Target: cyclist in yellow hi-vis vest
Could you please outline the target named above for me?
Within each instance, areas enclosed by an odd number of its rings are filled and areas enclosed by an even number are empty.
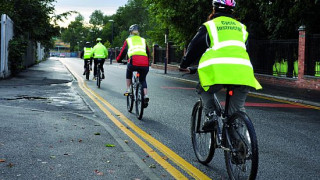
[[[145,106],[148,106],[149,99],[148,95],[146,78],[149,71],[149,49],[146,43],[146,40],[139,35],[139,26],[136,24],[134,24],[129,27],[129,33],[130,33],[129,37],[125,40],[120,53],[116,59],[120,64],[127,54],[129,58],[128,61],[126,76],[126,80],[127,90],[124,94],[126,97],[130,92],[130,88],[129,88],[132,82],[131,81],[133,75],[133,71],[136,71],[140,73],[140,75],[139,80],[142,85],[144,92],[144,100]]]
[[[199,61],[198,70],[200,84],[199,93],[204,103],[204,110],[207,117],[203,130],[212,130],[217,121],[217,117],[214,110],[214,94],[222,89],[224,84],[239,85],[234,88],[234,95],[231,96],[229,109],[228,111],[229,115],[233,114],[236,111],[245,111],[244,104],[250,88],[261,89],[261,86],[254,76],[253,68],[248,54],[246,50],[246,42],[248,35],[245,25],[234,19],[232,15],[236,2],[233,0],[212,0],[213,11],[208,18],[208,21],[203,24],[199,29],[198,32],[189,44],[187,51],[180,65],[180,71],[189,71],[191,70],[187,67],[194,62]]]
[[[86,64],[89,60],[90,62],[90,70],[92,70],[92,49],[91,44],[90,42],[86,42],[85,46],[82,52],[81,53],[81,58],[84,59],[84,71],[83,75],[85,75],[86,71]]]
[[[93,48],[92,53],[94,61],[94,80],[96,77],[97,72],[97,68],[98,60],[101,64],[102,78],[103,79],[105,78],[104,73],[104,69],[103,67],[105,60],[108,56],[108,52],[105,46],[101,43],[102,39],[100,38],[98,38],[96,39],[97,43]]]

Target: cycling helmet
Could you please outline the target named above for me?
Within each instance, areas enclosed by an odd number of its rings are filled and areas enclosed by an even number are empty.
[[[223,7],[234,8],[236,4],[235,0],[212,0],[212,5],[215,7]]]
[[[84,43],[87,45],[88,45],[92,44],[89,42]]]
[[[132,31],[139,31],[139,28],[137,24],[134,24],[130,26],[129,29],[130,34]]]
[[[99,42],[103,40],[101,38],[97,38],[96,41]]]

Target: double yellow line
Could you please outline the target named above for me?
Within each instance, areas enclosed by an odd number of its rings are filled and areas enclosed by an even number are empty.
[[[85,82],[82,77],[81,77],[66,64],[65,65],[76,78],[80,87],[95,103],[107,116],[112,122],[126,134],[138,145],[151,157],[156,161],[169,173],[176,179],[189,179],[184,175],[167,161],[168,158],[191,176],[195,179],[199,179],[203,180],[210,179],[209,177],[182,158],[177,154],[147,133],[137,126],[130,120],[126,117],[98,94],[90,89]],[[136,133],[146,141],[155,147],[155,148],[165,155],[162,157],[156,152],[146,143],[135,134]],[[123,125],[115,116],[121,119],[130,129]],[[114,115],[107,109],[109,109],[116,115]],[[131,130],[135,132],[134,134]]]

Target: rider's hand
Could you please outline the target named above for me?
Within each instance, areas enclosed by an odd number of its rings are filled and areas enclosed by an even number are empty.
[[[179,67],[179,71],[183,72],[187,72],[190,73],[190,69],[188,68],[183,68]]]

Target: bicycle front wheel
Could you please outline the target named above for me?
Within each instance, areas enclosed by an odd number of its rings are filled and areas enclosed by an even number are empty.
[[[204,113],[201,101],[198,101],[194,106],[193,108],[191,120],[191,133],[193,148],[196,156],[200,163],[205,164],[209,163],[212,159],[214,155],[215,150],[214,143],[214,132],[206,132],[202,131],[202,129],[205,119],[205,113]]]
[[[101,71],[99,66],[98,64],[97,71],[97,78],[96,76],[97,84],[98,88],[100,88],[101,82]]]
[[[138,83],[136,89],[136,115],[139,120],[141,120],[143,115],[144,105],[144,96],[143,89],[140,83]]]
[[[130,112],[132,112],[133,107],[134,103],[134,96],[133,92],[134,94],[133,89],[132,83],[130,86],[131,93],[129,93],[129,95],[127,97],[127,110]]]
[[[235,180],[241,179],[248,180],[253,180],[256,178],[258,169],[258,144],[254,127],[249,117],[243,112],[239,112],[241,111],[235,113],[230,117],[229,122],[229,127],[225,129],[224,137],[230,137],[224,139],[228,142],[225,143],[226,147],[230,149],[230,151],[224,151],[226,166],[230,179]]]

